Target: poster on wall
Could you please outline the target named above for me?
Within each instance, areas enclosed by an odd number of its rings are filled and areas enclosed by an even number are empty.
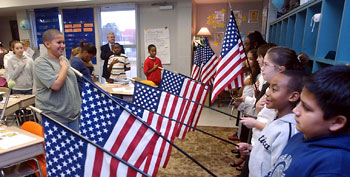
[[[249,14],[248,23],[258,23],[258,17],[259,11],[257,10],[249,10]]]
[[[164,27],[166,28],[158,28],[148,29],[144,29],[144,43],[145,53],[145,57],[149,56],[148,49],[148,45],[153,44],[156,46],[157,50],[157,55],[156,55],[162,62],[162,64],[170,64],[170,46],[169,31],[168,27]]]
[[[70,58],[71,56],[72,49],[80,46],[80,42],[96,44],[95,43],[94,19],[94,15],[93,8],[84,8],[80,9],[64,9],[62,10],[63,20],[64,34],[66,45],[66,54],[67,58]],[[95,56],[92,60],[92,63],[95,64],[97,63],[96,58]],[[85,15],[80,15],[83,14]]]
[[[222,44],[223,42],[224,36],[224,32],[217,32],[213,34],[215,35],[214,36],[215,42],[217,42],[218,44]]]
[[[214,28],[224,28],[225,26],[225,14],[226,10],[224,9],[223,9],[219,11],[213,11],[215,12],[211,14],[211,15],[207,17],[208,21],[207,19],[207,24],[212,26]]]
[[[233,12],[236,22],[238,26],[241,25],[242,21],[242,11],[238,10],[234,10],[231,12]]]

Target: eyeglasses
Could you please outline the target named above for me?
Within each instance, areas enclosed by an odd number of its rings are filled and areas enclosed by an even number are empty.
[[[262,63],[262,67],[268,67],[268,66],[272,67],[276,67],[278,66],[270,63],[264,62]]]

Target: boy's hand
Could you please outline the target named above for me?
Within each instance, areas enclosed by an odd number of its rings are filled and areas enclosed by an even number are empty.
[[[259,113],[263,108],[266,103],[266,96],[265,95],[261,97],[259,101],[258,99],[258,102],[256,104],[256,112]]]
[[[156,64],[155,63],[153,69],[156,70],[154,69],[158,69],[158,65]]]
[[[244,125],[248,128],[256,128],[256,122],[257,120],[253,118],[249,117],[242,117],[241,120],[240,120],[243,125]]]
[[[88,67],[92,67],[94,66],[90,63],[88,62],[83,62],[84,65]]]
[[[249,155],[251,150],[252,150],[253,146],[251,144],[245,143],[238,143],[238,147],[235,148],[240,151],[241,155]]]
[[[259,88],[260,82],[257,80],[255,83],[256,87]]]
[[[232,104],[236,109],[241,103],[242,102],[236,101],[235,100]]]
[[[61,58],[60,59],[60,64],[61,68],[68,69],[68,65],[69,66],[65,59]]]
[[[236,109],[243,101],[244,103],[245,97],[246,96],[244,96],[240,97],[234,98],[234,102],[232,104]]]
[[[114,59],[111,64],[113,65],[119,62],[119,59]]]

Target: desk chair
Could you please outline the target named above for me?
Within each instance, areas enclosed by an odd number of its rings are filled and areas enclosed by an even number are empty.
[[[0,168],[0,177],[23,177],[34,174],[38,177],[47,177],[46,170],[45,158],[44,154],[41,154],[41,155],[27,159],[8,165]],[[21,128],[24,130],[42,137],[44,137],[43,131],[43,127],[39,124],[35,122],[29,121],[23,124]]]
[[[32,168],[36,170],[39,168],[42,169],[37,173],[34,174],[38,177],[40,176],[47,177],[46,167],[45,154],[40,154],[42,155],[36,156],[36,158],[39,162],[40,165],[38,166],[38,164],[33,161],[28,161],[27,164],[28,165]],[[44,130],[42,126],[38,123],[31,121],[27,121],[22,124],[21,129],[22,129],[29,132],[39,136],[44,137],[44,133],[43,132]],[[44,147],[44,142],[43,145]]]

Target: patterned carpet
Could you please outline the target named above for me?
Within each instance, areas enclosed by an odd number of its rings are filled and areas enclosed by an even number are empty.
[[[186,136],[185,140],[175,139],[174,144],[178,146],[217,176],[222,177],[230,177],[234,176],[239,175],[239,172],[233,167],[229,165],[235,158],[233,153],[231,153],[231,150],[234,149],[234,146],[225,142],[216,139],[204,134],[200,132],[194,131],[196,132],[189,132]],[[192,161],[175,148],[173,148],[172,153],[170,159],[166,168],[160,168],[157,177],[199,177],[212,176],[204,170],[199,166]],[[215,135],[225,139],[233,133],[233,128],[211,127],[198,126],[198,128],[207,132]]]

